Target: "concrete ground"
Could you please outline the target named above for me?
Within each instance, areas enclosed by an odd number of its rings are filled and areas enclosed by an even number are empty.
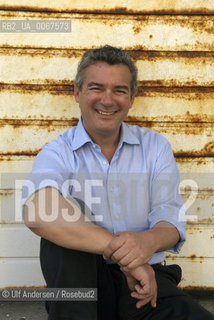
[[[43,302],[1,302],[0,300],[0,320],[47,320],[47,316]],[[194,299],[198,301],[202,306],[214,314],[214,292],[200,292],[194,293],[196,292],[190,294],[194,297]]]

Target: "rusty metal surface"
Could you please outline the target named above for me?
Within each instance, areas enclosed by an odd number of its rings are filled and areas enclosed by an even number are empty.
[[[82,52],[79,50],[60,50],[16,49],[11,50],[5,49],[0,49],[0,68],[2,71],[0,74],[0,83],[33,84],[54,84],[71,85],[74,78],[78,63]],[[197,86],[214,87],[214,52],[191,52],[187,53],[183,52],[157,52],[151,51],[147,52],[135,51],[130,51],[131,55],[136,59],[136,63],[139,71],[139,80],[142,86],[186,86]]]
[[[144,87],[139,88],[139,93],[135,100],[135,102],[129,113],[130,117],[139,119],[144,122],[148,121],[175,122],[214,122],[213,104],[214,96],[214,89],[210,88],[188,88]],[[16,85],[0,85],[0,119],[39,120],[68,120],[80,117],[80,110],[73,97],[73,87],[69,86],[43,85]],[[6,104],[8,107],[4,108]]]
[[[202,1],[194,0],[191,1],[187,0],[177,0],[173,1],[165,0],[149,0],[151,1],[141,0],[140,2],[135,0],[111,0],[104,3],[103,2],[79,0],[60,0],[62,1],[54,0],[37,0],[33,2],[29,0],[9,0],[7,2],[4,0],[0,0],[0,8],[5,9],[37,11],[50,11],[73,12],[83,12],[108,13],[137,14],[141,13],[166,14],[212,14],[214,11],[214,5],[212,0],[200,0]]]
[[[198,186],[197,196],[188,208],[188,217],[197,216],[195,220],[188,220],[187,236],[188,240],[179,256],[167,255],[167,262],[178,263],[183,267],[184,273],[181,287],[190,288],[214,288],[214,278],[210,279],[214,265],[214,188],[212,176],[214,165],[214,113],[213,109],[214,87],[214,2],[207,0],[198,1],[180,0],[171,1],[165,0],[138,1],[132,0],[109,1],[104,4],[91,1],[71,0],[37,0],[32,3],[28,0],[0,0],[0,20],[27,19],[66,19],[72,21],[72,33],[59,34],[1,34],[0,41],[0,134],[2,138],[0,144],[0,195],[0,273],[7,274],[0,287],[10,285],[24,285],[41,284],[37,255],[38,247],[37,239],[25,230],[23,225],[14,220],[14,202],[16,213],[21,216],[20,206],[14,199],[22,191],[14,188],[5,173],[26,175],[30,172],[34,158],[44,144],[55,138],[61,133],[77,123],[80,112],[73,96],[73,82],[78,60],[86,49],[107,43],[127,48],[136,61],[139,69],[139,89],[135,103],[127,118],[127,122],[160,132],[170,141],[181,173],[181,180],[194,179]],[[37,279],[23,278],[22,270],[26,265],[38,275]],[[182,195],[186,206],[191,194],[191,188],[187,186]],[[8,241],[8,246],[4,248],[3,243],[12,235],[21,241]],[[31,244],[33,251],[29,252],[29,246],[23,247],[20,243]]]
[[[190,258],[179,258],[179,256],[174,257],[166,259],[167,263],[167,264],[171,264],[175,263],[180,265],[183,271],[183,274],[181,282],[179,283],[179,287],[190,290],[213,290],[214,286],[214,281],[212,276],[213,272],[214,264],[214,259],[212,258],[203,258],[205,259],[199,258],[194,259]]]
[[[71,14],[61,13],[50,13],[52,14],[33,12],[23,12],[4,11],[0,11],[0,20],[11,19],[67,19],[72,21],[72,33],[61,33],[59,38],[55,34],[35,33],[33,37],[28,33],[22,33],[19,37],[17,33],[5,34],[1,33],[0,46],[5,47],[26,47],[30,48],[34,47],[41,48],[67,48],[86,49],[91,47],[108,43],[112,45],[120,45],[124,48],[132,50],[195,51],[213,51],[214,33],[213,34],[214,22],[214,16],[176,16],[168,15],[164,16],[142,15],[128,15],[124,16],[116,15]]]
[[[0,141],[0,154],[16,154],[35,155],[40,150],[43,145],[56,138],[57,136],[77,123],[77,119],[71,118],[73,119],[65,121],[47,120],[40,121],[38,120],[0,120],[0,130],[1,136],[6,137]],[[131,124],[137,124],[143,127],[154,130],[162,134],[171,142],[173,150],[176,156],[181,157],[193,156],[196,157],[214,157],[214,143],[213,139],[214,131],[213,129],[214,123],[189,123],[157,122],[144,122],[139,119],[129,117],[127,122]]]

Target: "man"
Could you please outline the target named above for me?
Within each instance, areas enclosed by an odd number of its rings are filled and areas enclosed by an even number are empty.
[[[65,288],[98,288],[98,301],[59,301],[46,303],[49,320],[62,319],[82,320],[157,319],[213,319],[212,315],[194,302],[176,287],[182,276],[178,265],[164,266],[164,250],[178,252],[185,240],[184,222],[180,219],[182,202],[178,194],[179,174],[169,143],[160,135],[152,131],[133,126],[129,126],[123,122],[133,104],[137,88],[137,70],[129,55],[117,48],[106,46],[101,48],[90,50],[85,53],[79,65],[75,81],[74,95],[81,111],[81,118],[77,126],[70,129],[57,139],[44,147],[35,160],[32,173],[29,178],[33,183],[24,206],[25,224],[41,237],[41,267],[48,287]]]

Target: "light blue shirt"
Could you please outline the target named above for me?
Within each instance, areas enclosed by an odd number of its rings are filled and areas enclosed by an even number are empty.
[[[164,137],[154,131],[141,128],[137,126],[132,126],[122,123],[119,143],[110,164],[102,153],[100,147],[91,140],[84,128],[80,119],[78,125],[68,130],[57,139],[46,145],[37,156],[34,163],[32,173],[28,178],[23,191],[23,204],[30,195],[38,189],[50,186],[57,188],[64,197],[75,197],[84,201],[93,213],[92,219],[94,223],[114,233],[121,231],[141,231],[153,228],[160,221],[168,221],[176,227],[180,234],[180,241],[169,251],[178,253],[185,240],[185,223],[180,218],[183,202],[178,192],[179,180],[179,172],[169,143]],[[164,262],[164,251],[154,254],[149,264]]]

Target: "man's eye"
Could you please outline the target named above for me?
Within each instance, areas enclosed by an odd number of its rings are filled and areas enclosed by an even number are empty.
[[[101,88],[97,87],[91,87],[90,90],[97,91],[101,91]]]
[[[126,91],[122,90],[117,90],[116,93],[121,94],[126,94]]]

